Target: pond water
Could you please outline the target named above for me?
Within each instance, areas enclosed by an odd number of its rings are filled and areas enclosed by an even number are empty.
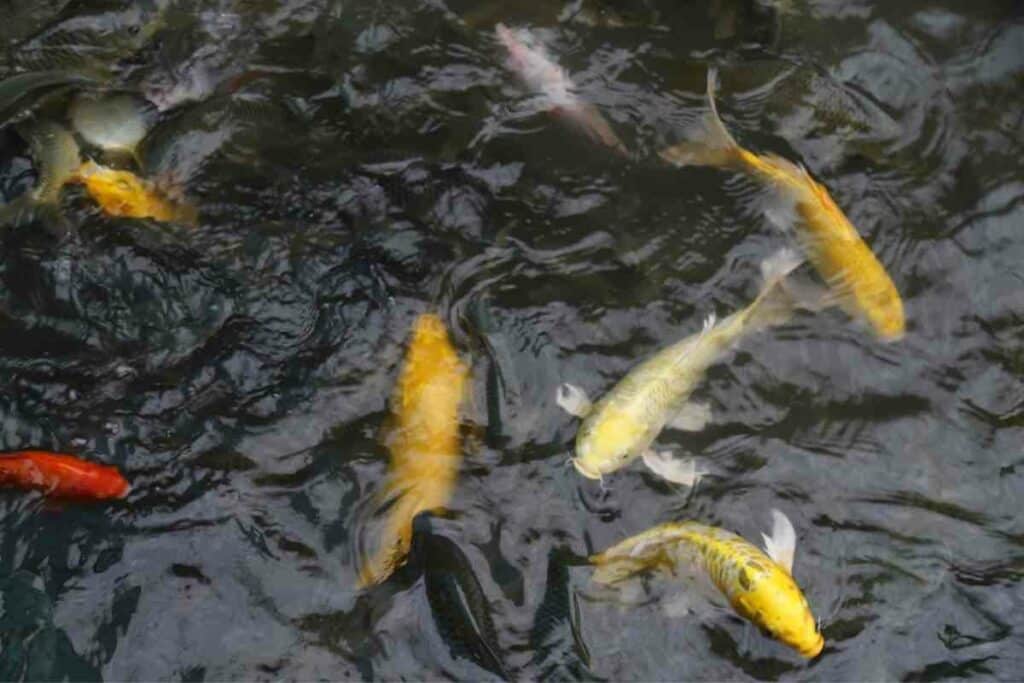
[[[1015,0],[882,0],[470,2],[466,0],[7,1],[1,33],[0,78],[42,70],[75,72],[151,100],[156,124],[140,148],[141,173],[176,181],[200,212],[197,227],[104,216],[78,186],[65,189],[59,206],[71,230],[62,240],[37,226],[4,229],[0,258],[0,450],[47,448],[118,466],[133,485],[128,499],[108,504],[60,504],[11,488],[0,493],[0,679],[279,679],[912,680],[1018,678],[1024,662],[1024,448],[1024,10]],[[658,447],[696,457],[709,474],[693,490],[663,482],[637,463],[598,484],[566,466],[578,424],[554,403],[561,381],[602,394],[642,357],[699,329],[704,316],[732,312],[755,296],[759,262],[785,243],[744,181],[717,169],[672,169],[657,159],[701,110],[708,66],[720,70],[719,110],[741,144],[803,163],[828,188],[890,273],[905,302],[908,332],[900,342],[883,343],[839,310],[806,315],[743,342],[696,391],[715,411],[711,425],[700,433],[664,432]],[[798,538],[795,572],[826,638],[824,653],[808,663],[728,609],[673,616],[655,591],[632,608],[594,596],[585,557],[657,523],[694,518],[758,540],[774,507],[792,518]],[[381,435],[413,320],[425,311],[438,311],[472,372],[458,485],[445,514],[419,517],[410,562],[379,587],[357,590],[360,548],[372,541],[374,501],[389,468]],[[568,129],[508,70],[493,27],[529,28],[634,154],[626,161]],[[0,195],[9,202],[35,182],[34,159],[13,125],[0,132]],[[0,110],[5,126],[28,109],[59,119],[79,84]]]

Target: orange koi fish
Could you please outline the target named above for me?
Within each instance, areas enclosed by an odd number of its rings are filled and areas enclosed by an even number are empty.
[[[436,314],[423,314],[415,322],[412,336],[392,400],[392,421],[385,440],[391,455],[388,480],[378,498],[382,505],[389,503],[388,514],[376,553],[361,568],[359,585],[363,587],[382,582],[405,561],[411,545],[413,519],[419,512],[439,510],[446,505],[454,489],[461,458],[459,431],[459,411],[468,377],[468,369],[456,353],[443,322]]]
[[[826,301],[837,303],[852,315],[866,320],[883,341],[899,340],[905,333],[904,303],[889,275],[846,216],[833,200],[825,187],[814,180],[804,168],[772,154],[756,154],[741,147],[727,130],[718,114],[714,98],[717,73],[712,68],[708,75],[707,94],[710,110],[700,123],[694,140],[681,143],[660,152],[662,159],[677,166],[707,165],[745,172],[772,190],[774,203],[768,214],[774,221],[794,230],[799,244],[830,290]]]
[[[150,183],[128,171],[118,170],[99,165],[92,161],[87,161],[78,168],[69,181],[82,183],[90,195],[108,215],[120,217],[147,218],[163,221],[172,221],[194,224],[197,218],[195,207],[185,203],[173,202]]]
[[[30,489],[39,489],[49,496],[64,498],[101,500],[115,498],[123,498],[130,491],[130,485],[115,467],[92,463],[71,455],[38,451],[21,451],[0,456],[0,483]]]

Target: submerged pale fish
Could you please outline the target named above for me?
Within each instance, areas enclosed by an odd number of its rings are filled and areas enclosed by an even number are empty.
[[[593,582],[601,584],[614,584],[646,571],[663,568],[673,572],[681,565],[694,566],[706,574],[739,614],[807,658],[817,657],[825,645],[804,595],[791,576],[796,538],[791,522],[783,513],[773,509],[773,529],[771,535],[764,535],[767,553],[732,532],[694,522],[677,522],[663,524],[631,537],[590,558],[595,567]]]
[[[452,345],[443,321],[435,314],[423,314],[417,320],[392,400],[392,423],[386,440],[391,456],[388,479],[379,497],[380,503],[389,503],[386,520],[376,553],[363,563],[360,573],[360,586],[381,582],[406,560],[411,543],[413,518],[422,511],[437,511],[446,505],[453,492],[461,459],[459,432],[459,411],[469,373]]]
[[[19,133],[28,141],[38,177],[37,183],[31,194],[31,198],[41,203],[57,203],[62,188],[74,174],[81,164],[80,150],[74,138],[66,128],[58,124],[46,121],[37,121],[23,126],[19,126]]]
[[[703,379],[706,370],[732,348],[742,336],[788,321],[795,305],[783,284],[786,276],[801,263],[793,252],[784,250],[762,263],[763,287],[757,298],[745,308],[715,324],[714,316],[708,317],[703,330],[660,351],[633,369],[595,405],[591,406],[582,390],[568,384],[560,386],[557,401],[568,412],[583,418],[576,440],[575,468],[585,477],[596,479],[622,468],[640,456],[655,473],[675,482],[692,485],[700,475],[692,461],[680,461],[651,450],[652,443],[665,426],[697,432],[711,419],[708,405],[689,401],[690,394]]]
[[[123,152],[134,156],[138,145],[148,131],[151,121],[147,105],[138,98],[129,95],[97,96],[83,93],[76,97],[68,111],[74,130],[88,143],[105,150]]]
[[[710,109],[695,132],[694,140],[681,143],[660,152],[663,159],[676,165],[707,165],[743,171],[766,185],[772,192],[769,218],[795,231],[797,240],[812,264],[830,288],[829,298],[839,304],[852,315],[865,319],[882,340],[897,340],[903,336],[905,329],[904,309],[899,293],[885,269],[823,186],[815,181],[803,167],[771,154],[759,155],[742,148],[727,131],[718,114],[714,99],[716,74],[712,69],[708,75],[707,93]]]
[[[534,41],[524,29],[514,32],[499,22],[495,29],[498,38],[508,51],[508,67],[516,72],[529,88],[543,97],[553,113],[563,117],[593,140],[628,158],[631,154],[615,133],[608,122],[593,105],[585,102],[575,94],[575,87],[565,71],[546,55],[544,51],[534,45]]]

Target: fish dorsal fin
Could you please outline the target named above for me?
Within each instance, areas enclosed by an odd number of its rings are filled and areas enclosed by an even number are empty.
[[[794,560],[796,539],[795,530],[787,515],[773,508],[771,512],[773,520],[772,530],[770,534],[762,534],[766,553],[769,557],[791,575]]]

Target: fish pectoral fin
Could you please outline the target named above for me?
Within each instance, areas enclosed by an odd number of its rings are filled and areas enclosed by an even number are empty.
[[[695,486],[705,472],[698,468],[695,460],[691,458],[681,459],[673,457],[671,453],[648,450],[642,456],[645,465],[656,474],[669,481],[691,487]]]
[[[562,383],[556,391],[556,403],[564,410],[570,414],[580,418],[587,416],[592,411],[592,403],[584,390],[572,384],[566,383]]]
[[[843,295],[824,286],[816,283],[805,277],[799,277],[791,275],[781,282],[781,286],[793,301],[796,307],[811,312],[816,313],[838,305],[842,302]]]
[[[663,599],[661,603],[663,613],[669,618],[680,618],[689,615],[693,610],[693,597],[685,591],[679,591]]]
[[[677,414],[665,425],[675,430],[695,432],[705,428],[712,418],[712,409],[708,403],[698,402],[689,402],[684,404]]]
[[[778,510],[772,509],[773,524],[771,534],[761,534],[764,541],[766,554],[791,575],[794,561],[796,538],[795,529],[787,516]]]

